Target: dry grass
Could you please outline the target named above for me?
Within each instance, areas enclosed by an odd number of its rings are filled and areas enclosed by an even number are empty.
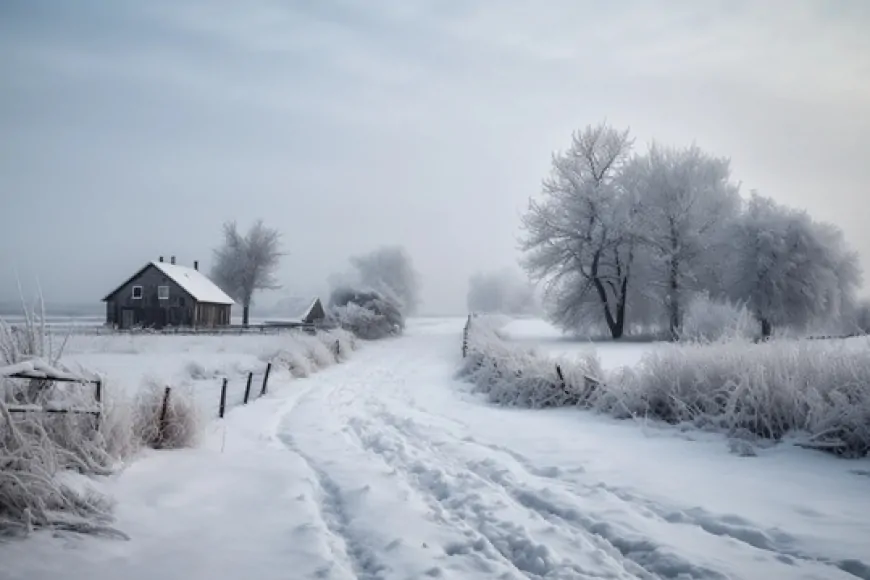
[[[846,457],[862,457],[870,453],[870,342],[778,340],[760,344],[739,340],[714,344],[674,344],[648,354],[637,367],[604,374],[593,356],[577,362],[554,361],[505,341],[485,318],[473,320],[469,338],[470,352],[459,372],[496,403],[528,407],[581,406],[622,418],[639,417],[721,431],[735,437],[778,441],[791,436],[804,446],[825,450]],[[554,370],[558,363],[562,377]]]

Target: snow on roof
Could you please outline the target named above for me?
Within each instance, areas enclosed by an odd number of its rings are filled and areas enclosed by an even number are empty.
[[[291,297],[282,298],[276,307],[282,314],[286,313],[288,319],[294,321],[302,321],[307,317],[319,298],[303,297]]]
[[[189,267],[162,262],[152,261],[152,265],[157,268],[181,287],[197,301],[207,303],[232,305],[236,302],[206,276],[197,270]]]

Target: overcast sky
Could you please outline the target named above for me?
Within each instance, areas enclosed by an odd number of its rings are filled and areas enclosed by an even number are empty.
[[[695,142],[712,153],[730,156],[736,181],[842,227],[870,273],[870,7],[868,0],[662,1],[500,0],[247,0],[77,1],[5,0],[0,8],[0,299],[17,299],[16,270],[29,293],[38,279],[49,302],[95,302],[149,259],[175,254],[182,264],[198,259],[207,267],[223,221],[234,218],[245,227],[258,217],[282,231],[287,252],[280,274],[287,294],[319,292],[329,274],[345,267],[347,256],[390,243],[405,244],[422,275],[425,312],[464,311],[468,275],[516,263],[519,216],[547,172],[551,152],[568,144],[571,130],[604,120],[632,130],[640,147],[654,138],[677,146]]]

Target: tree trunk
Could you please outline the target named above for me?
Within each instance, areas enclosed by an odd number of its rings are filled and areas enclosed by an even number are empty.
[[[681,319],[679,295],[679,282],[678,278],[679,266],[676,260],[672,259],[669,274],[669,294],[668,299],[669,321],[669,328],[670,340],[674,342],[679,340],[681,324]]]
[[[244,304],[243,307],[243,319],[242,324],[247,327],[249,324],[249,317],[250,305],[248,304]]]
[[[761,323],[761,335],[762,341],[766,341],[770,339],[773,330],[771,321],[763,316],[760,321]]]

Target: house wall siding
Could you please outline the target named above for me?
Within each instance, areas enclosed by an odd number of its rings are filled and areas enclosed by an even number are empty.
[[[191,326],[194,321],[193,313],[196,302],[177,284],[154,266],[148,266],[144,271],[118,289],[107,299],[107,324],[123,327],[134,326],[156,327],[158,328],[169,325],[180,326]],[[159,299],[157,289],[161,286],[169,286],[169,299]],[[142,286],[142,298],[133,298],[133,288],[137,286]]]
[[[136,327],[161,328],[166,326],[211,327],[230,325],[231,305],[204,303],[198,302],[171,278],[153,265],[149,265],[135,277],[119,288],[106,299],[106,325],[122,328]],[[167,286],[170,291],[167,299],[159,299],[159,286]],[[133,298],[133,288],[141,285],[142,291],[141,298]]]

